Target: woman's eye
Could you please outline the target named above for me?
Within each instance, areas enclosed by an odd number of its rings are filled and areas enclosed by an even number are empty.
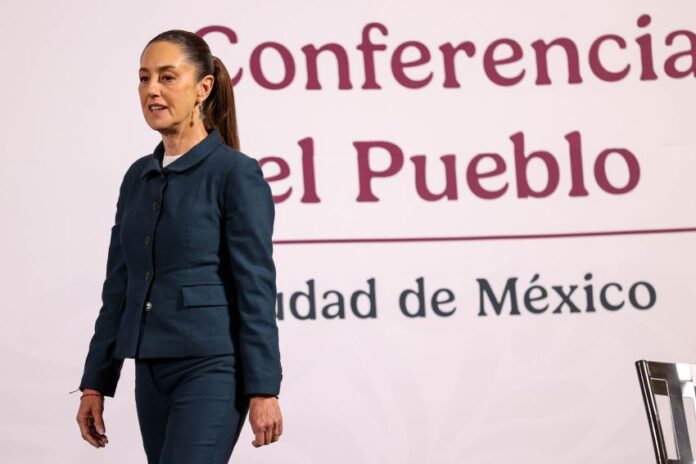
[[[162,76],[162,79],[165,80],[173,80],[176,78],[173,76]],[[138,78],[140,82],[144,82],[149,79],[145,76],[142,76]]]

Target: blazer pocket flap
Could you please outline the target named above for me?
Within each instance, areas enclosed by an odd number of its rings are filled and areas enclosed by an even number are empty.
[[[201,306],[211,306],[228,305],[229,303],[225,288],[223,284],[193,284],[189,285],[184,285],[181,287],[183,302],[184,306],[190,307]]]

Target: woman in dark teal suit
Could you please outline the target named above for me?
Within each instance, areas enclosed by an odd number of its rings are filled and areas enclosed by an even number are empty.
[[[239,150],[232,85],[227,70],[201,37],[186,31],[174,30],[161,33],[150,41],[140,57],[139,91],[142,110],[148,125],[163,136],[153,153],[139,158],[128,169],[122,181],[112,229],[100,312],[97,317],[79,388],[83,393],[77,417],[83,438],[97,448],[107,443],[102,415],[104,396],[114,397],[124,358],[135,358],[136,400],[139,423],[149,463],[227,463],[248,412],[257,447],[277,441],[283,430],[278,398],[282,376],[275,311],[276,272],[272,256],[272,238],[275,210],[269,184],[264,179],[259,162]]]

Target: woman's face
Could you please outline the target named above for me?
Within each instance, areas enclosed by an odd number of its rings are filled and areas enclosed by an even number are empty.
[[[186,59],[178,45],[164,41],[160,41],[149,44],[143,52],[140,60],[139,79],[139,93],[142,110],[147,123],[152,129],[162,131],[173,130],[177,132],[193,118],[194,123],[199,123],[198,108],[194,108],[198,101],[203,101],[209,94],[213,79],[211,75],[205,77],[199,82],[195,82],[194,67]]]

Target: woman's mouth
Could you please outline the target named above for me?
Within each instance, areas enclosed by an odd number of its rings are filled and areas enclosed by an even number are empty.
[[[166,106],[154,104],[155,105],[150,105],[149,104],[148,109],[154,113],[160,112],[166,109],[167,108]]]

